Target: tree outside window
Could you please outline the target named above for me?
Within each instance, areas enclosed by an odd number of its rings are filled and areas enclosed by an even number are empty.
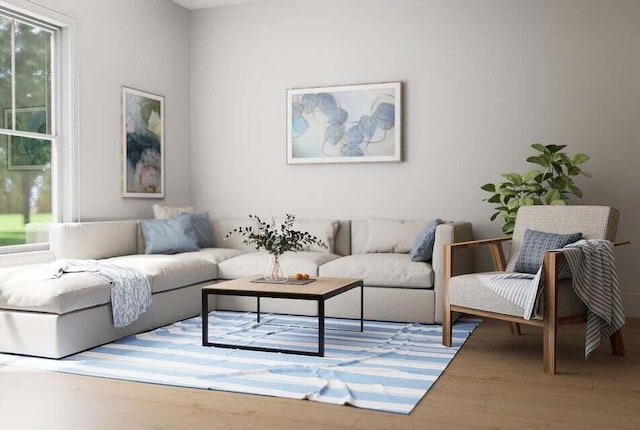
[[[0,14],[0,116],[0,215],[0,246],[49,241],[46,235],[47,225],[52,219],[51,153],[54,140],[52,122],[52,90],[53,50],[55,33],[48,28],[25,22]]]

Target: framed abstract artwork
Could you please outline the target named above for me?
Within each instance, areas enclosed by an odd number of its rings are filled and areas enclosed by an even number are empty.
[[[41,170],[46,168],[50,165],[51,159],[51,142],[47,140],[15,136],[7,136],[8,170]],[[24,131],[48,134],[48,113],[46,107],[28,107],[26,108],[16,108],[15,116],[16,124],[15,129]],[[6,109],[3,111],[5,128],[12,129],[12,109]]]
[[[292,164],[323,163],[384,162],[401,162],[401,104],[401,82],[386,83],[351,85],[287,90],[287,163]]]
[[[122,187],[123,197],[148,198],[164,198],[165,179],[164,164],[164,97],[123,86],[121,92],[122,114]]]

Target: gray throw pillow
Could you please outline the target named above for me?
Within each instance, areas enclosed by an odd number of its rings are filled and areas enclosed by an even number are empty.
[[[140,220],[140,224],[145,243],[145,254],[173,254],[181,252],[198,251],[197,239],[190,218],[186,216],[179,216],[178,218],[172,219]]]
[[[427,224],[420,232],[414,242],[410,252],[411,261],[418,262],[425,262],[432,259],[434,243],[435,243],[435,234],[437,226],[444,222],[440,219],[434,219]]]
[[[213,233],[208,212],[199,213],[197,214],[180,212],[179,216],[185,216],[190,218],[196,237],[199,248],[205,248],[214,247]]]
[[[543,262],[544,254],[548,251],[561,248],[582,238],[582,233],[564,234],[547,233],[534,230],[526,229],[524,236],[523,244],[517,259],[514,270],[521,273],[528,273],[535,274],[539,269]]]

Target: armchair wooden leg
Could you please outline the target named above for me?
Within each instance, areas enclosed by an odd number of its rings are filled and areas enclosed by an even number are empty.
[[[448,288],[453,266],[453,253],[450,245],[445,245],[444,250],[444,271],[443,294],[443,305],[442,342],[445,347],[452,347],[452,314],[450,306]]]
[[[610,336],[610,342],[613,354],[620,356],[624,356],[625,354],[624,342],[623,338],[622,329],[620,329]]]
[[[443,340],[442,342],[444,346],[451,347],[452,345],[452,313],[448,305],[449,304],[445,304],[444,311],[442,328],[443,332]]]
[[[521,329],[520,324],[513,322],[511,324],[510,322],[511,334],[517,335],[521,335]]]
[[[553,252],[546,252],[544,259],[544,306],[543,329],[543,353],[544,371],[552,375],[556,373],[556,352],[558,319],[557,310],[558,295],[557,288],[557,282],[558,254]]]
[[[543,329],[543,350],[544,372],[554,375],[556,372],[556,349],[557,327],[555,319],[551,320],[547,319],[545,315],[545,323]]]

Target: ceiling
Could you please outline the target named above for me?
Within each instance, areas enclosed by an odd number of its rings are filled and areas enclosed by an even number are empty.
[[[246,3],[252,3],[265,1],[267,0],[171,0],[174,2],[186,8],[191,10],[196,9],[200,9],[223,6]]]

